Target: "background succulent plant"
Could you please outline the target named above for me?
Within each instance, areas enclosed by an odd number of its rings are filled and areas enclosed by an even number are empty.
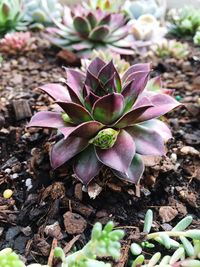
[[[148,14],[152,14],[156,18],[160,18],[164,16],[166,7],[166,1],[164,0],[132,0],[134,1],[127,0],[125,3],[123,8],[132,19],[138,19],[141,15]]]
[[[153,48],[154,51],[157,56],[162,58],[167,57],[172,57],[178,59],[182,59],[186,58],[189,54],[189,47],[187,43],[182,43],[175,40],[171,40],[163,39],[160,43],[156,44]]]
[[[57,27],[58,28],[51,28],[47,29],[48,34],[47,37],[52,43],[60,47],[74,51],[82,55],[86,54],[87,55],[91,53],[92,49],[109,49],[120,54],[133,54],[130,43],[125,39],[128,35],[128,31],[127,20],[123,14],[107,13],[99,9],[93,11],[89,11],[81,6],[77,6],[73,11],[73,15],[69,7],[64,7],[64,14],[62,24],[55,20],[54,21]]]
[[[186,37],[191,38],[193,37],[198,30],[200,26],[200,9],[196,8],[192,6],[186,6],[177,10],[171,10],[169,13],[169,17],[171,22],[170,29],[171,34],[172,34],[180,38]]]
[[[25,9],[24,20],[29,24],[29,28],[36,29],[44,29],[44,27],[51,26],[53,25],[52,19],[56,19],[59,22],[61,22],[62,10],[63,9],[61,4],[60,4],[58,0],[24,0],[24,5]]]
[[[66,69],[67,80],[66,81],[67,88],[58,84],[48,84],[41,87],[42,90],[50,95],[63,110],[60,112],[53,112],[47,111],[38,113],[32,117],[29,127],[47,127],[56,129],[63,134],[63,138],[52,147],[50,158],[52,166],[54,170],[73,158],[73,165],[75,174],[84,184],[88,184],[99,172],[103,165],[111,168],[115,175],[130,182],[134,183],[138,182],[144,170],[144,164],[141,155],[161,155],[165,154],[164,142],[171,137],[170,131],[166,125],[157,118],[163,115],[180,104],[170,96],[162,93],[154,93],[148,90],[148,78],[151,70],[149,64],[138,64],[132,66],[120,77],[112,61],[107,64],[98,57],[91,62],[86,73],[71,69]]]
[[[104,11],[113,12],[118,12],[120,9],[123,3],[123,1],[121,0],[114,0],[116,1],[108,0],[89,0],[88,3],[85,4],[86,7],[90,9],[97,10],[95,9],[99,8]]]
[[[26,30],[27,23],[23,21],[23,15],[24,15],[22,7],[22,1],[20,0],[3,0],[1,1],[0,2],[0,38],[4,36],[6,33],[14,31],[22,31]]]
[[[85,71],[91,62],[91,61],[92,60],[96,58],[97,57],[101,58],[103,61],[108,62],[112,60],[113,60],[113,62],[116,67],[116,68],[120,75],[122,75],[130,66],[129,62],[122,58],[121,57],[119,54],[112,52],[108,50],[93,50],[91,55],[90,55],[91,60],[90,61],[90,59],[81,59],[81,62],[83,71]]]
[[[35,49],[36,46],[33,43],[34,39],[31,37],[31,33],[29,32],[16,32],[12,33],[8,33],[3,37],[5,38],[0,39],[0,52],[8,54],[15,54],[22,53]]]

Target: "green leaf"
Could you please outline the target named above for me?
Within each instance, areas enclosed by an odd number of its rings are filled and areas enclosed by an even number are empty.
[[[132,254],[134,255],[138,255],[142,253],[142,249],[141,246],[136,243],[132,243],[130,249]]]
[[[181,247],[177,249],[173,254],[171,258],[169,263],[170,263],[171,266],[173,264],[185,256],[185,251],[183,247]]]
[[[184,218],[171,230],[174,231],[184,231],[192,222],[193,218],[192,216],[188,216]]]
[[[141,255],[137,257],[133,262],[131,266],[132,267],[136,267],[142,265],[145,259],[143,255]]]
[[[144,224],[143,232],[149,233],[151,229],[153,220],[153,214],[152,210],[149,209],[146,213],[145,217]]]
[[[188,239],[183,236],[181,236],[180,239],[183,245],[183,248],[184,246],[186,252],[189,257],[195,256],[194,255],[195,253],[194,248]]]
[[[74,18],[73,23],[75,30],[80,34],[84,36],[88,36],[91,30],[90,24],[87,19],[86,19],[82,17],[78,16]]]

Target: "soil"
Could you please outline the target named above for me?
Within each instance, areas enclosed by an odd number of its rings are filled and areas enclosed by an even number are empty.
[[[126,230],[126,236],[123,242],[124,251],[120,263],[115,264],[119,267],[126,266],[128,254],[128,246],[131,241],[140,237],[144,216],[149,207],[154,211],[154,230],[162,229],[166,230],[171,228],[175,223],[188,214],[192,215],[194,219],[191,228],[200,228],[200,197],[200,167],[199,160],[200,130],[199,122],[200,112],[199,94],[200,86],[200,52],[190,44],[191,52],[187,60],[178,60],[170,58],[162,59],[145,57],[137,54],[129,59],[132,63],[152,61],[153,71],[152,75],[161,74],[163,80],[166,87],[175,89],[175,97],[185,105],[173,111],[163,118],[171,127],[174,138],[167,143],[167,156],[160,158],[151,157],[146,160],[147,166],[140,185],[136,186],[124,182],[114,177],[107,169],[103,169],[99,176],[86,188],[75,178],[69,165],[65,166],[54,172],[50,166],[48,154],[53,136],[52,132],[47,129],[25,129],[32,114],[40,110],[52,110],[55,106],[51,99],[37,89],[40,85],[53,82],[63,82],[64,72],[61,65],[69,66],[67,62],[61,61],[57,56],[57,51],[51,49],[47,44],[39,42],[37,51],[28,52],[22,55],[9,56],[5,55],[0,70],[0,250],[10,246],[30,262],[52,263],[52,251],[55,245],[62,246],[67,254],[73,247],[80,248],[88,241],[92,225],[97,221],[104,223],[112,219],[117,226]],[[13,190],[14,194],[10,199],[3,198],[3,191],[8,188]]]

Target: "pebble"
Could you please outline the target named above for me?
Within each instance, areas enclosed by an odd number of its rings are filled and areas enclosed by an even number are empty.
[[[192,155],[199,155],[199,151],[194,148],[194,147],[189,146],[185,146],[181,148],[180,152],[185,155],[189,155],[187,154]]]
[[[11,179],[13,179],[13,180],[18,178],[20,176],[16,173],[12,174],[11,177],[10,175]]]
[[[10,227],[7,232],[6,235],[6,241],[9,241],[15,238],[20,232],[21,231],[19,226],[13,226],[15,227]]]
[[[4,171],[5,173],[10,174],[11,173],[11,169],[10,168],[6,168]]]
[[[87,226],[87,221],[80,215],[76,213],[73,213],[69,211],[63,215],[64,221],[65,229],[68,234],[82,234],[86,228]]]
[[[174,161],[174,164],[177,160],[177,154],[176,153],[172,153],[170,157],[173,163]]]
[[[12,197],[13,193],[14,192],[10,189],[6,189],[3,193],[3,197],[6,199],[8,199]]]
[[[27,188],[28,192],[32,187],[32,182],[31,178],[27,178],[29,179],[26,179],[25,184]]]

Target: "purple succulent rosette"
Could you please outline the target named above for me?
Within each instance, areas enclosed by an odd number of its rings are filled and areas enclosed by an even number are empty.
[[[57,129],[59,133],[63,133],[63,138],[52,146],[50,156],[52,167],[56,169],[73,158],[73,166],[76,176],[86,185],[96,176],[104,165],[110,168],[116,176],[132,183],[137,183],[143,174],[144,166],[142,155],[165,155],[165,141],[171,138],[171,133],[168,127],[161,121],[158,118],[181,104],[169,95],[165,94],[159,84],[161,85],[160,78],[148,81],[151,70],[150,64],[137,64],[132,66],[120,77],[112,61],[107,64],[99,58],[95,58],[91,63],[85,73],[72,69],[66,69],[66,86],[55,84],[47,84],[39,88],[51,96],[61,108],[62,111],[58,112],[45,111],[39,112],[32,117],[28,127],[45,127]]]
[[[127,19],[124,14],[109,13],[105,12],[100,9],[97,9],[93,11],[89,11],[85,9],[81,6],[77,6],[72,12],[69,8],[65,6],[63,11],[64,13],[62,23],[59,22],[52,18],[54,22],[56,27],[51,28],[47,28],[47,32],[46,37],[55,45],[62,48],[67,49],[76,53],[81,56],[87,56],[91,53],[93,49],[109,49],[117,53],[127,55],[133,55],[133,44],[128,41],[127,39],[129,32],[129,27],[131,27],[127,25]]]

